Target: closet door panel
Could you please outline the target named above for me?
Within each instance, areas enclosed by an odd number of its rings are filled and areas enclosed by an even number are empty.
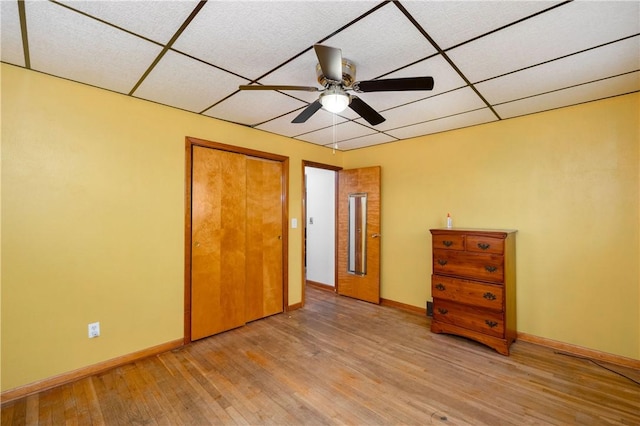
[[[243,155],[202,147],[194,146],[192,165],[192,204],[191,315],[191,339],[195,340],[243,325],[245,321],[244,305],[245,301],[246,229],[246,163]]]
[[[246,321],[250,321],[278,313],[283,312],[283,269],[282,246],[282,202],[282,163],[274,161],[260,159],[252,157],[247,157],[247,222],[246,303],[245,307]]]

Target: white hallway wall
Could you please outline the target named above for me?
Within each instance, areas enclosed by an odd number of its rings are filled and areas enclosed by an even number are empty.
[[[335,175],[335,171],[309,167],[305,167],[307,195],[307,215],[306,219],[307,239],[307,265],[306,276],[307,280],[335,287]]]

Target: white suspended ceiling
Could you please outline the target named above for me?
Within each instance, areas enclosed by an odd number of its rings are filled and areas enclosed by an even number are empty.
[[[1,0],[1,58],[3,62],[200,114],[333,148],[348,150],[486,123],[640,91],[640,1],[382,1],[146,1],[33,1]],[[317,99],[318,93],[297,91],[238,91],[238,85],[251,83],[317,86],[315,67],[317,62],[312,46],[317,43],[340,48],[343,56],[357,65],[356,80],[386,78],[432,76],[436,82],[433,91],[365,93],[357,95],[384,116],[387,121],[372,127],[349,108],[337,116],[321,109],[304,124],[290,123],[307,105]]]

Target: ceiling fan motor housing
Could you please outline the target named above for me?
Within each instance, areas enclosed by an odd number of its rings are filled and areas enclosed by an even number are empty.
[[[321,66],[319,63],[316,66],[317,81],[324,87],[327,87],[333,84],[342,84],[346,88],[350,87],[355,81],[356,68],[355,64],[347,59],[343,58],[342,61],[342,82],[335,82],[326,78],[322,71]]]

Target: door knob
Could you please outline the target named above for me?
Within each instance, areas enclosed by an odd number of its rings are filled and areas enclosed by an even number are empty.
[[[376,233],[375,233],[371,235],[371,238],[376,238],[381,237],[381,235]]]

